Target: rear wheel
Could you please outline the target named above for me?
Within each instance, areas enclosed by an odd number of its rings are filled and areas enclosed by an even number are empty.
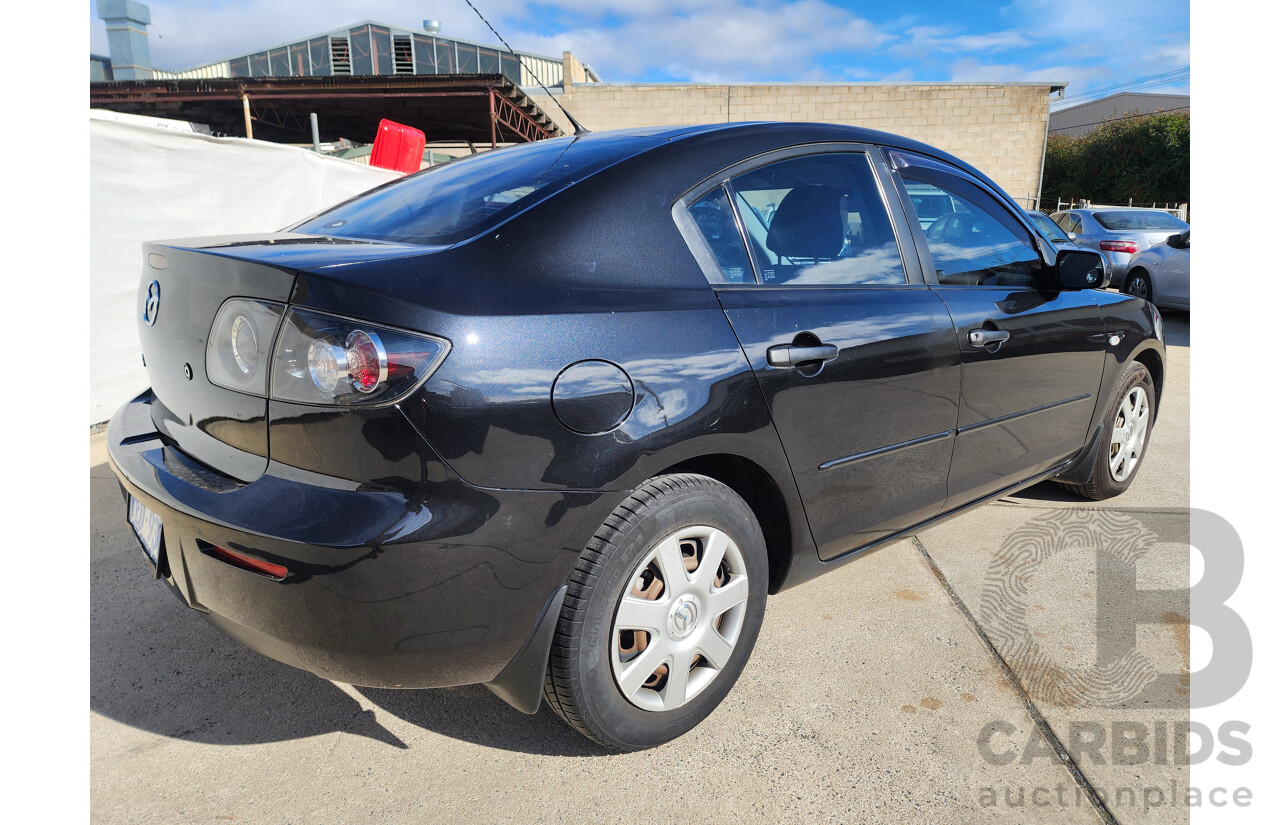
[[[1132,482],[1142,462],[1150,436],[1150,425],[1155,413],[1155,391],[1150,373],[1144,365],[1135,361],[1125,371],[1103,422],[1103,431],[1098,443],[1093,460],[1093,471],[1088,481],[1083,484],[1063,484],[1080,495],[1094,500],[1110,498],[1124,492]]]
[[[749,506],[727,486],[705,476],[681,474],[656,477],[639,488],[612,513],[589,544],[572,574],[553,643],[544,694],[552,708],[574,728],[600,744],[619,750],[635,750],[655,746],[685,733],[709,715],[729,692],[748,660],[761,626],[767,593],[768,566],[763,534]]]
[[[1132,272],[1126,282],[1125,289],[1126,294],[1146,300],[1153,301],[1154,295],[1150,277],[1145,270],[1139,269]]]

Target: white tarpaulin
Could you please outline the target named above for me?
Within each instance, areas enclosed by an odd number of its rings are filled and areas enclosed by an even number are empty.
[[[302,148],[238,138],[217,138],[172,128],[157,128],[156,119],[90,110],[90,425],[104,421],[121,405],[148,386],[137,333],[137,297],[142,268],[141,242],[208,235],[275,231],[381,183],[399,177],[399,173],[323,156]]]

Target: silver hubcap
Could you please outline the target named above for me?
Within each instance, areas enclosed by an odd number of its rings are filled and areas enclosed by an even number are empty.
[[[628,589],[619,601],[611,630],[612,672],[621,693],[635,706],[652,711],[666,711],[681,707],[703,691],[729,662],[744,623],[748,592],[747,576],[741,551],[726,533],[707,525],[685,527],[658,542],[632,573]]]
[[[1148,288],[1146,280],[1141,277],[1136,277],[1129,283],[1128,293],[1136,297],[1147,298],[1148,292]]]
[[[1110,474],[1115,481],[1124,481],[1133,471],[1142,455],[1149,418],[1149,407],[1146,393],[1142,387],[1134,387],[1126,395],[1120,406],[1115,422],[1111,439],[1109,458]]]

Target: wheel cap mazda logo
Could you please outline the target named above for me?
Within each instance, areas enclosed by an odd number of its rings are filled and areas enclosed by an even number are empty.
[[[154,325],[158,311],[160,299],[160,287],[157,280],[153,280],[148,288],[148,293],[143,315],[143,320],[149,325]]]
[[[684,597],[669,614],[669,630],[674,638],[681,639],[689,635],[697,625],[699,613],[698,605],[691,599]]]

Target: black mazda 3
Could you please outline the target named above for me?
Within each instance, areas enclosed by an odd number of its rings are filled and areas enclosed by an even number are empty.
[[[703,720],[731,690],[757,641],[767,598],[936,521],[1048,478],[1096,500],[1122,493],[1139,470],[1159,404],[1165,357],[1159,312],[1144,300],[1099,290],[1103,261],[1092,251],[1057,251],[1033,229],[1021,208],[980,171],[931,147],[888,134],[832,125],[760,123],[630,130],[551,139],[462,159],[377,188],[279,233],[146,243],[136,317],[151,388],[114,414],[107,438],[130,518],[154,575],[215,626],[256,651],[332,680],[370,687],[424,688],[482,683],[521,712],[535,713],[543,697],[568,724],[607,747],[636,750],[675,738]]]

